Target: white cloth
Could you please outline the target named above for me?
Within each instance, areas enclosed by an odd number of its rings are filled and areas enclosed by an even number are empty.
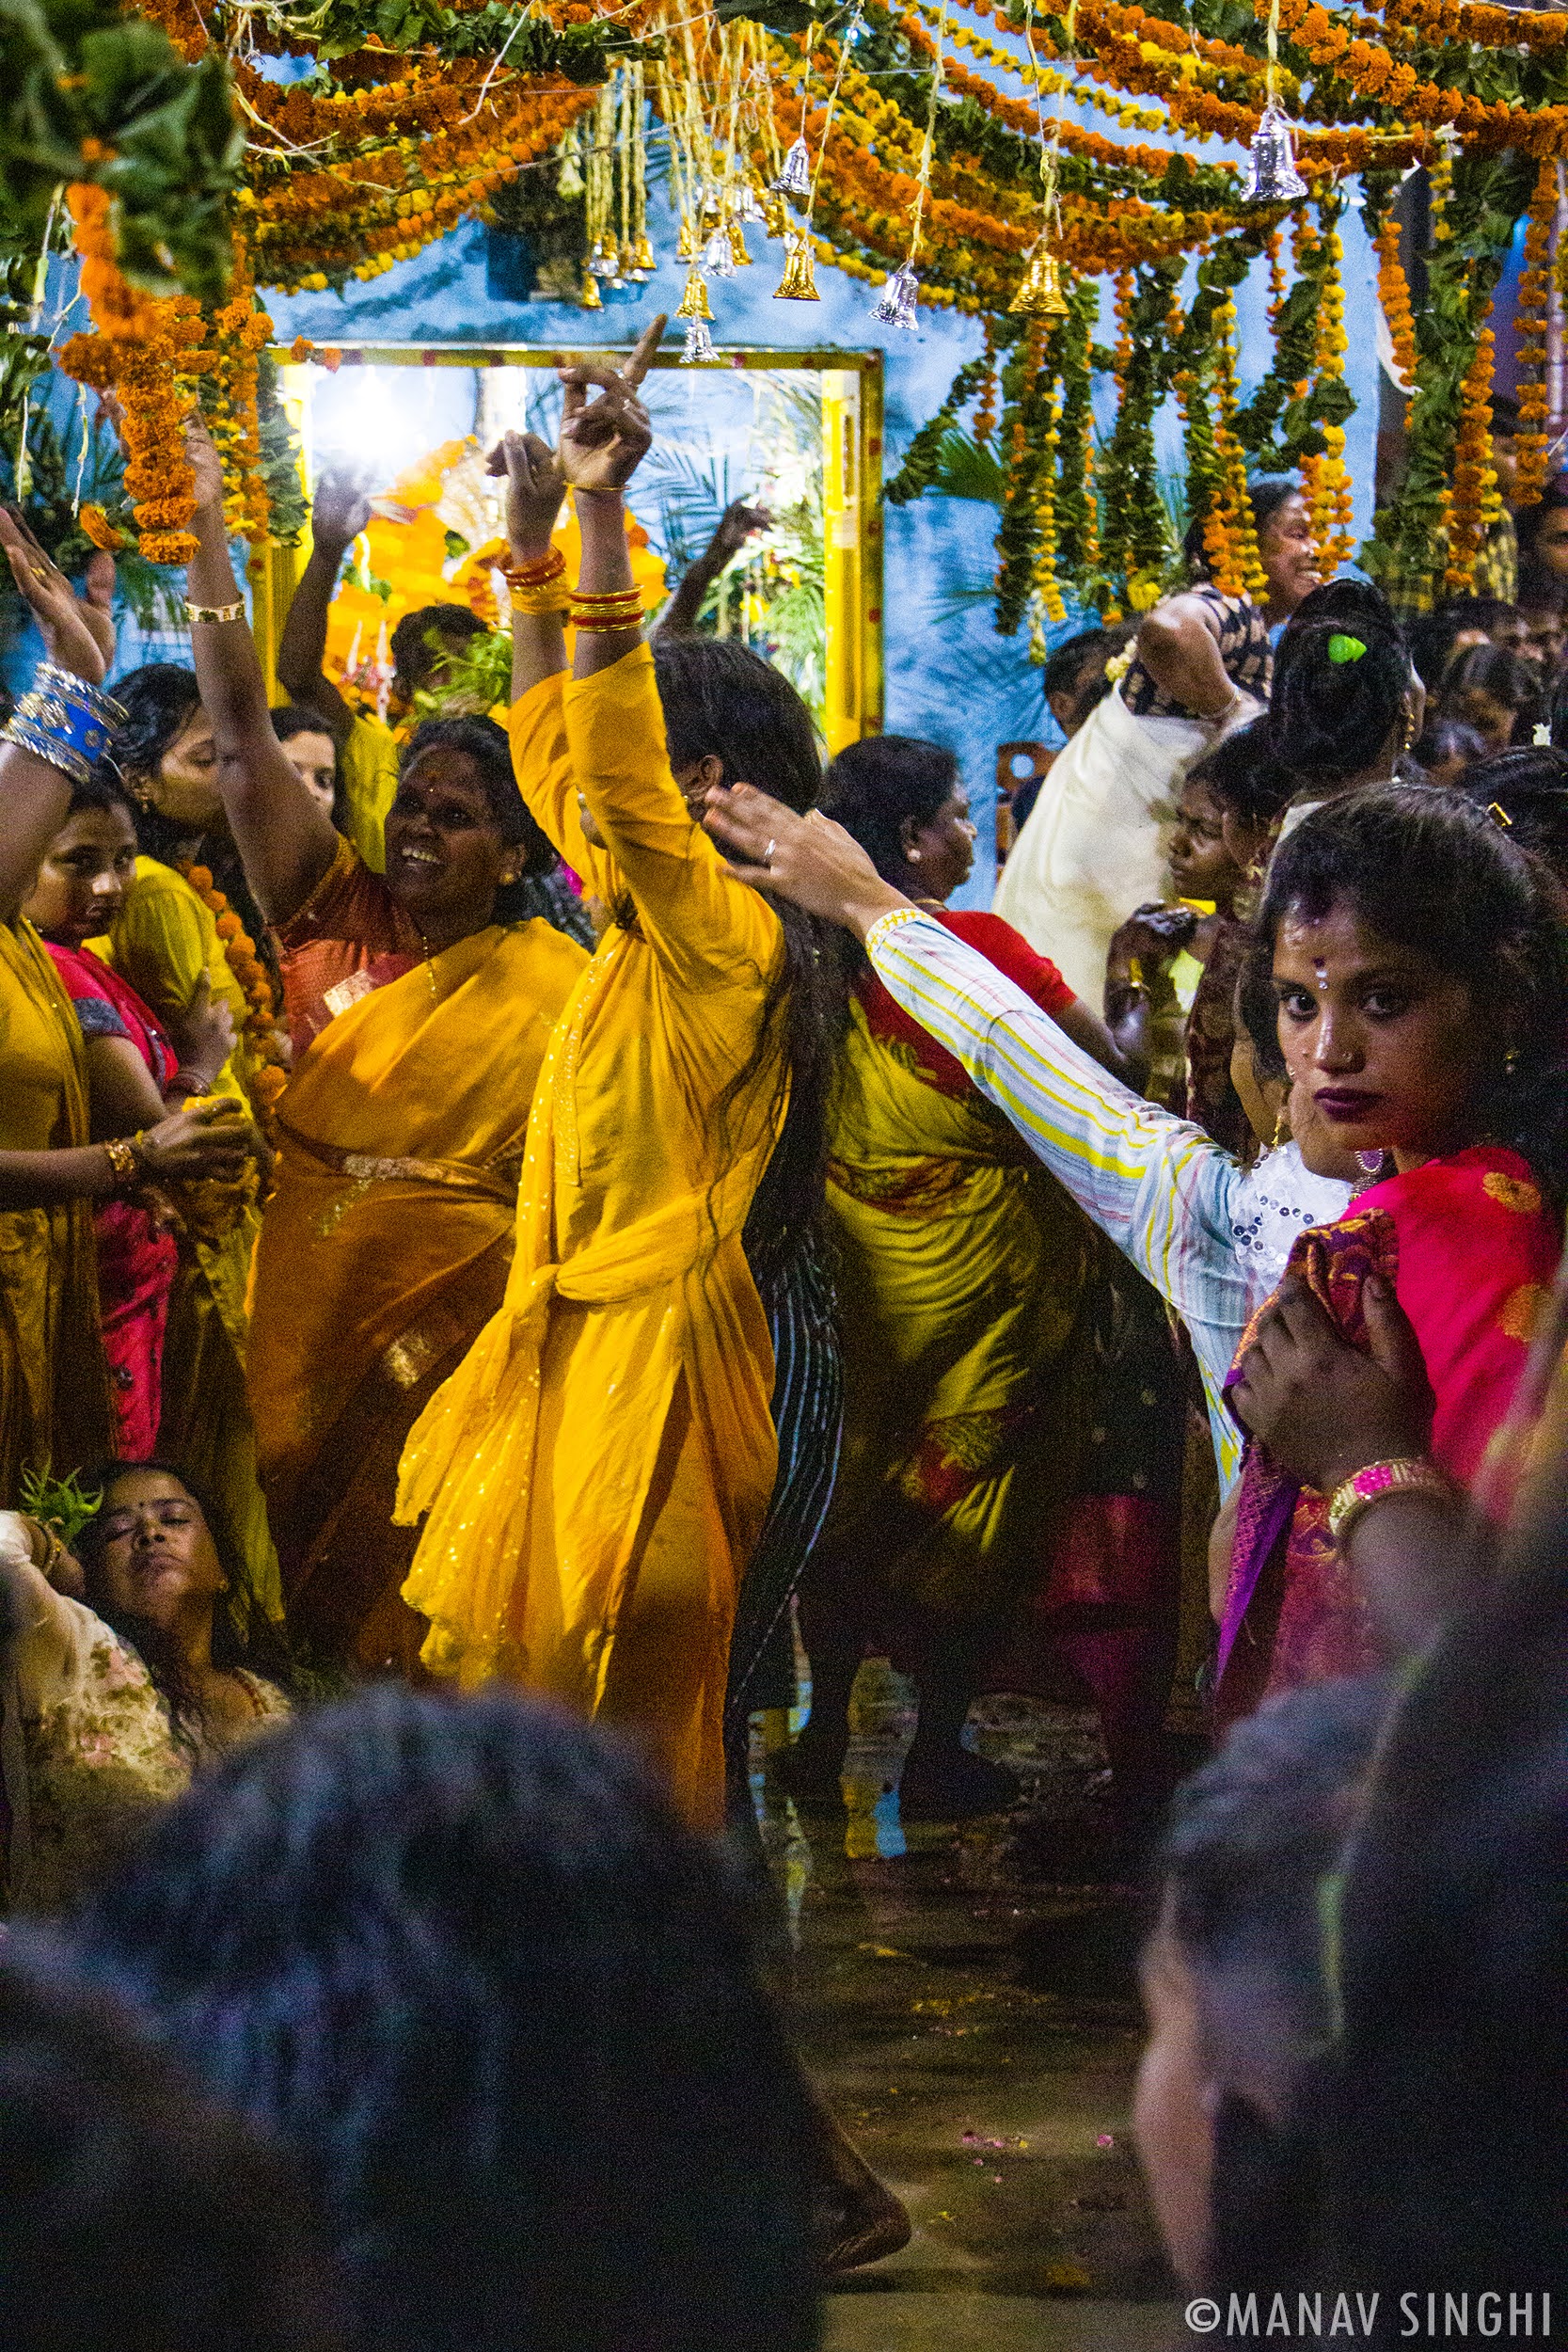
[[[1164,898],[1167,880],[1162,826],[1173,816],[1172,803],[1186,767],[1213,739],[1213,729],[1190,719],[1134,716],[1122,702],[1119,684],[1104,696],[1055,760],[1004,868],[992,907],[1054,962],[1078,997],[1096,1009],[1102,1001],[1108,946],[1115,930],[1139,906]]]

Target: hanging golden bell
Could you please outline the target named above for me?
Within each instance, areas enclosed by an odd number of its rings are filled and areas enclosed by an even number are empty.
[[[591,270],[585,262],[578,299],[579,307],[586,310],[599,310],[604,307],[597,281]]]
[[[746,246],[743,230],[738,217],[731,216],[726,224],[727,233],[733,265],[738,267],[752,265],[752,259]]]
[[[1067,317],[1069,313],[1061,290],[1057,261],[1040,243],[1037,245],[1023,279],[1008,307],[1011,314],[1055,319]]]
[[[793,231],[788,241],[789,249],[784,276],[772,298],[818,302],[821,298],[815,283],[815,262],[808,234]]]
[[[681,301],[674,315],[679,318],[711,320],[713,315],[709,302],[705,281],[699,269],[693,266],[689,271]]]
[[[681,217],[676,246],[676,260],[690,262],[696,259],[698,247],[691,221],[684,213]]]
[[[637,239],[633,267],[639,275],[652,275],[657,268],[657,258],[648,234],[644,231]]]
[[[768,238],[781,238],[786,235],[789,227],[790,215],[785,199],[779,193],[769,190],[763,196],[763,204],[766,233]]]

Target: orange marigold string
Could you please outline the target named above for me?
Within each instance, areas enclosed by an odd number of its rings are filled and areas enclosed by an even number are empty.
[[[1515,329],[1519,414],[1515,501],[1520,507],[1538,501],[1546,485],[1550,397],[1546,375],[1551,239],[1558,199],[1558,163],[1544,159],[1539,166],[1523,250]]]
[[[288,1081],[277,1032],[277,1008],[272,985],[253,942],[207,866],[182,861],[178,869],[214,917],[216,930],[230,969],[245,998],[249,1009],[243,1029],[254,1071],[247,1087],[260,1122],[270,1137],[273,1110]]]
[[[1484,533],[1484,506],[1488,488],[1497,486],[1491,465],[1490,409],[1494,357],[1494,336],[1490,326],[1483,326],[1461,389],[1462,417],[1455,445],[1451,492],[1448,511],[1448,562],[1444,576],[1445,594],[1467,594],[1473,587],[1475,565]]]
[[[188,528],[195,507],[195,479],[183,445],[183,423],[195,402],[179,378],[202,369],[199,307],[188,296],[153,297],[133,288],[118,265],[110,198],[95,183],[78,183],[66,191],[82,265],[81,283],[97,333],[72,337],[55,357],[62,372],[88,388],[113,394],[119,405],[120,436],[127,453],[125,485],[137,525],[140,551],[152,564],[183,564],[196,553],[197,541]]]

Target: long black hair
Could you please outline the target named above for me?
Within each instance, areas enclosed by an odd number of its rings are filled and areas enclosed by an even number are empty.
[[[753,1205],[751,1232],[765,1260],[790,1256],[815,1238],[824,1212],[829,1098],[847,1015],[847,969],[828,929],[813,917],[782,902],[776,908],[784,933],[784,961],[767,992],[753,1053],[724,1088],[715,1107],[721,1136],[727,1149],[729,1121],[765,1067],[777,1060],[776,1104],[788,1097],[784,1121]],[[721,760],[723,784],[749,782],[801,815],[818,803],[822,780],[816,734],[808,709],[783,674],[734,639],[655,637],[653,648],[671,767],[677,771],[711,755]],[[753,1276],[765,1269],[753,1257]]]
[[[193,1754],[202,1748],[207,1727],[199,1695],[177,1645],[163,1627],[139,1613],[117,1608],[108,1592],[103,1570],[104,1529],[112,1488],[119,1479],[141,1472],[155,1472],[176,1480],[202,1514],[229,1589],[214,1603],[212,1645],[213,1665],[226,1672],[249,1671],[292,1692],[295,1682],[292,1659],[282,1633],[247,1587],[235,1547],[221,1513],[185,1470],[165,1460],[133,1461],[117,1459],[93,1466],[83,1477],[84,1491],[103,1497],[99,1512],[76,1534],[73,1549],[85,1573],[87,1604],[139,1656],[155,1689],[166,1702],[177,1741]]]
[[[269,1739],[244,1745],[160,1818],[79,1921],[74,1955],[85,1975],[133,2003],[227,2106],[280,2137],[305,2169],[346,2270],[366,2352],[572,2346],[585,2352],[809,2352],[817,2344],[809,2122],[798,2068],[758,1980],[742,1909],[716,1848],[683,1826],[631,1753],[564,1711],[499,1687],[451,1697],[388,1684],[303,1714]]]
[[[1317,921],[1343,903],[1371,930],[1427,958],[1469,988],[1480,1031],[1497,1041],[1497,1060],[1477,1107],[1480,1129],[1519,1151],[1560,1201],[1568,1177],[1568,1098],[1563,1063],[1568,1042],[1568,939],[1558,892],[1537,862],[1512,842],[1507,832],[1462,793],[1431,786],[1390,785],[1348,793],[1311,812],[1276,848],[1243,979],[1243,1009],[1262,1069],[1271,1075],[1282,1071],[1271,973],[1277,929],[1288,911]]]
[[[835,756],[824,774],[821,805],[865,850],[882,879],[902,887],[910,878],[902,828],[907,822],[918,828],[929,824],[956,791],[961,772],[957,754],[930,740],[885,734],[848,744]]]
[[[413,733],[399,759],[400,775],[406,775],[427,753],[445,749],[465,755],[471,762],[502,842],[525,849],[523,871],[515,882],[500,885],[496,892],[493,919],[498,923],[520,922],[543,912],[532,885],[557,872],[559,865],[555,850],[529,811],[517,787],[506,732],[486,716],[466,715],[424,720]]]
[[[1568,755],[1550,746],[1530,746],[1476,760],[1456,782],[1454,788],[1502,822],[1515,845],[1540,858],[1560,882],[1568,886]]]
[[[1368,583],[1338,580],[1309,593],[1286,627],[1276,650],[1267,725],[1269,745],[1278,765],[1294,778],[1298,788],[1335,787],[1364,772],[1402,724],[1411,689],[1411,661],[1402,634],[1382,593]]]
[[[1442,714],[1465,717],[1459,699],[1469,691],[1482,692],[1514,713],[1510,743],[1526,747],[1532,741],[1534,727],[1544,714],[1544,697],[1540,672],[1532,661],[1508,648],[1488,644],[1468,648],[1455,659],[1444,676],[1441,698]]]

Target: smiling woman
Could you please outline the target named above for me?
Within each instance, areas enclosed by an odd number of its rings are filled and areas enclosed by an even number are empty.
[[[483,718],[431,722],[409,743],[386,832],[387,875],[373,874],[344,839],[276,733],[249,628],[241,619],[195,623],[195,659],[216,744],[216,783],[253,889],[277,938],[295,1070],[278,1108],[279,1156],[256,1255],[247,1376],[261,1469],[293,1632],[328,1665],[416,1673],[424,1625],[398,1597],[414,1538],[390,1524],[398,1458],[412,1420],[500,1301],[511,1254],[512,1216],[530,1104],[548,1035],[586,959],[578,946],[529,913],[527,881],[556,863],[515,790],[504,735]],[[234,604],[216,457],[196,433],[200,551],[191,566],[191,595],[205,610]]]

